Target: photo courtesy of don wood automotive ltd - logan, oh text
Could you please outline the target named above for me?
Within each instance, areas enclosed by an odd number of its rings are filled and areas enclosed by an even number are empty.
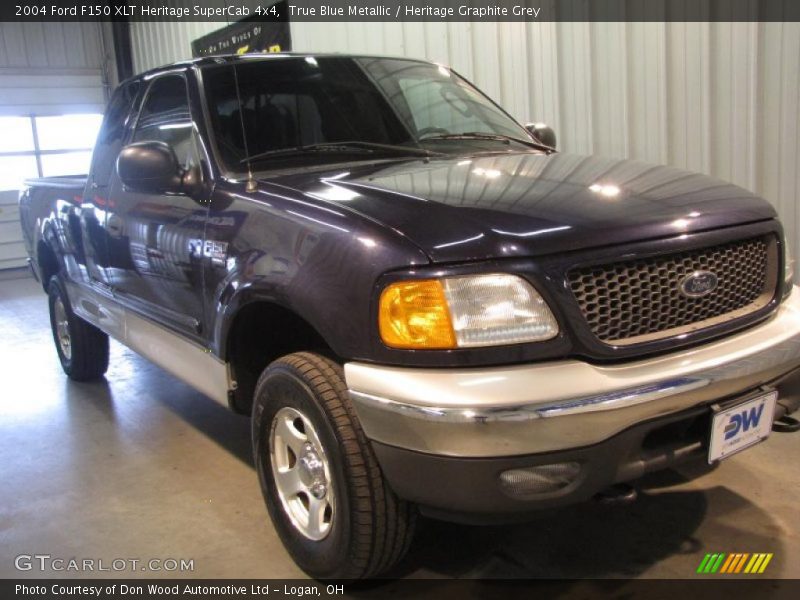
[[[449,598],[797,598],[800,578],[800,291],[794,289],[800,241],[800,3],[789,0],[11,0],[0,5],[0,358],[0,598],[34,599]]]

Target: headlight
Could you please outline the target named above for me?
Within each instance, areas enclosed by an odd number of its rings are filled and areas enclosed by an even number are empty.
[[[391,284],[381,294],[379,306],[379,327],[381,338],[388,347],[410,349],[447,349],[510,344],[548,340],[558,335],[558,325],[550,309],[540,294],[523,279],[517,276],[505,274],[488,274],[413,281],[403,281]]]

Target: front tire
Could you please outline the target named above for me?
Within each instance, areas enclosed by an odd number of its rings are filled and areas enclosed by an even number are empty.
[[[105,374],[109,363],[109,340],[106,334],[74,314],[64,287],[58,276],[52,276],[48,286],[49,307],[51,327],[59,360],[64,371],[70,379],[83,382],[99,379]]]
[[[318,579],[354,579],[375,576],[387,571],[405,555],[413,535],[416,513],[412,505],[398,498],[384,480],[377,461],[350,402],[341,366],[325,357],[311,353],[294,353],[271,363],[260,376],[255,393],[252,424],[255,463],[267,507],[277,532],[290,555],[305,572]]]

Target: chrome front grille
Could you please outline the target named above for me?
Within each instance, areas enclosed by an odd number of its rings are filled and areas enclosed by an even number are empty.
[[[591,331],[604,342],[616,345],[634,344],[678,335],[748,315],[769,304],[775,293],[777,282],[778,254],[775,236],[764,236],[701,249],[616,263],[576,268],[568,272],[570,286]],[[681,291],[681,284],[689,276],[698,271],[714,273],[717,281],[716,289],[700,297],[690,297]]]

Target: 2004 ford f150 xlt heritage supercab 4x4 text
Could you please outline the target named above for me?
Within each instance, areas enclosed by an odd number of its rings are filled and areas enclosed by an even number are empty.
[[[471,523],[515,519],[538,509],[586,500],[622,482],[690,459],[714,463],[767,437],[772,425],[797,408],[800,359],[800,294],[792,293],[791,263],[780,223],[769,203],[738,187],[700,174],[632,161],[556,153],[552,129],[521,125],[451,69],[421,61],[360,56],[287,55],[206,58],[157,69],[120,84],[110,102],[86,179],[53,178],[31,182],[21,196],[21,218],[33,270],[48,293],[54,337],[62,367],[75,381],[100,378],[108,365],[108,336],[114,337],[213,398],[252,418],[254,461],[270,515],[285,546],[303,570],[319,578],[361,578],[384,572],[402,557],[411,540],[417,513]]]

